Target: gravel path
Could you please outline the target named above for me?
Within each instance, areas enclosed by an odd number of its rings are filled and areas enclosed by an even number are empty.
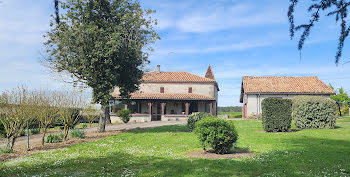
[[[184,124],[187,122],[185,121],[151,121],[153,122],[136,123],[118,124],[114,124],[106,125],[106,131],[109,132],[126,130],[130,130],[138,128],[149,128],[162,126],[169,125],[175,125]],[[41,140],[42,134],[37,134],[33,135],[30,135],[30,143],[41,142]],[[25,145],[27,142],[27,136],[23,136],[16,139],[16,146]],[[96,133],[98,129],[98,127],[93,127],[89,128],[84,129],[87,134],[92,133]],[[0,138],[0,147],[6,144],[7,140],[6,138]],[[48,132],[46,136],[50,134]]]

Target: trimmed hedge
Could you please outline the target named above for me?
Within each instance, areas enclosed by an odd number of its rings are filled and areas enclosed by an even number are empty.
[[[209,116],[209,114],[201,112],[195,112],[197,113],[192,113],[188,118],[187,125],[190,131],[192,131],[196,128],[195,127],[196,122],[197,122]]]
[[[322,128],[335,128],[337,107],[335,102],[333,100],[318,96],[298,96],[291,99],[293,100],[292,117],[295,122],[297,128],[301,129]]]
[[[276,98],[267,98],[262,101],[261,106],[262,104],[262,121],[263,127],[266,132],[285,132],[290,130],[291,126],[292,119],[291,114],[292,106],[292,102],[290,99]]]
[[[237,140],[238,139],[238,135],[235,129],[234,125],[232,121],[225,121],[225,120],[213,117],[208,117],[196,123],[196,125],[195,132],[200,140],[202,145],[205,151],[207,146],[211,147],[215,153],[219,154],[223,154],[229,152],[233,145]]]

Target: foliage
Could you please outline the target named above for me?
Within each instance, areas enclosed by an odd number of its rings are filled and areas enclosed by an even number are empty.
[[[264,131],[269,132],[286,132],[290,130],[291,126],[292,119],[291,114],[292,106],[292,102],[290,99],[276,98],[266,98],[264,99],[263,99],[261,104],[262,108],[262,122],[264,130]]]
[[[81,139],[85,138],[85,131],[84,131],[80,129],[73,129],[71,132],[71,137],[76,138],[80,138]]]
[[[349,115],[349,107],[347,106],[343,106],[341,109],[341,115]]]
[[[149,52],[153,50],[149,44],[155,42],[159,37],[153,28],[156,23],[149,15],[155,11],[142,9],[138,1],[128,0],[113,0],[107,1],[91,0],[74,1],[70,0],[61,4],[60,8],[66,13],[60,14],[60,18],[56,19],[56,23],[51,22],[52,30],[46,34],[47,40],[44,44],[47,48],[47,57],[44,62],[55,71],[60,72],[66,72],[71,74],[75,84],[81,83],[92,88],[94,102],[101,104],[103,109],[108,110],[108,102],[111,97],[110,93],[117,85],[121,96],[126,97],[131,93],[137,90],[143,73],[144,64],[148,63]],[[105,110],[105,115],[101,121],[100,131],[104,131],[105,125],[105,120],[108,116]]]
[[[6,154],[11,153],[11,149],[7,147],[0,147],[0,154]]]
[[[187,125],[190,131],[193,131],[195,128],[195,124],[199,121],[209,116],[209,114],[201,112],[195,112],[197,113],[192,113],[188,118]]]
[[[212,117],[208,117],[196,123],[195,133],[196,133],[204,149],[205,150],[208,146],[212,148],[213,148],[214,152],[218,154],[223,154],[229,152],[233,145],[237,140],[238,139],[238,135],[233,124],[233,122],[227,121],[217,118]]]
[[[32,128],[31,130],[30,128],[30,133],[33,134],[39,134],[40,133],[40,129],[36,128]]]
[[[233,121],[239,134],[239,139],[235,146],[240,149],[247,149],[256,156],[250,158],[232,159],[216,159],[186,158],[187,153],[195,152],[202,147],[195,134],[188,132],[187,125],[177,125],[165,126],[148,129],[137,130],[121,133],[98,140],[79,144],[65,148],[52,151],[46,151],[22,157],[18,159],[13,159],[0,163],[0,175],[5,176],[56,176],[64,173],[64,176],[76,176],[80,174],[87,176],[101,176],[101,168],[104,176],[197,176],[205,177],[218,176],[343,176],[349,176],[350,166],[350,155],[349,140],[350,128],[349,117],[345,117],[344,120],[337,120],[337,129],[302,130],[296,132],[284,133],[262,133],[261,120],[245,120]]]
[[[342,54],[342,51],[344,44],[345,39],[348,37],[350,30],[350,26],[347,24],[348,20],[347,11],[348,13],[348,7],[350,7],[350,2],[346,0],[313,0],[311,5],[309,6],[308,11],[311,12],[311,18],[308,23],[299,25],[295,27],[294,17],[295,13],[295,8],[299,0],[290,0],[290,4],[288,14],[290,25],[290,35],[292,39],[294,37],[295,31],[304,30],[299,40],[298,49],[301,51],[305,41],[309,36],[311,28],[316,25],[314,24],[319,21],[321,13],[325,12],[326,16],[330,16],[335,15],[335,20],[336,22],[340,21],[339,25],[341,29],[339,39],[338,45],[338,49],[335,58],[335,62],[337,65],[339,61]]]
[[[130,111],[127,109],[123,109],[119,111],[116,113],[116,116],[120,118],[124,123],[128,123],[131,117],[130,115]]]
[[[333,86],[330,83],[329,85],[332,89],[336,91],[336,95],[332,95],[330,96],[332,100],[334,100],[336,102],[338,109],[337,114],[338,112],[338,115],[342,116],[342,113],[341,108],[344,106],[349,106],[350,100],[349,95],[348,97],[347,91],[346,93],[342,87],[338,89],[335,90]]]
[[[218,107],[218,112],[242,112],[242,106],[229,106],[227,107]]]
[[[0,121],[0,137],[6,137],[6,132],[4,127],[2,123]]]
[[[46,143],[56,143],[61,142],[62,139],[59,134],[49,134],[45,140]]]
[[[298,96],[293,98],[292,117],[295,122],[297,128],[301,129],[308,128],[334,128],[336,121],[336,105],[334,101],[329,99],[317,96]]]
[[[82,128],[84,129],[88,127],[88,125],[86,124],[82,124]],[[90,125],[91,127],[91,124]]]

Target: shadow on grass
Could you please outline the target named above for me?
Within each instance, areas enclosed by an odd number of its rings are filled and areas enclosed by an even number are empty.
[[[74,158],[69,158],[62,161],[48,160],[36,165],[6,166],[0,165],[0,176],[52,175],[73,176],[148,176],[246,176],[327,176],[327,174],[331,176],[346,176],[350,175],[350,158],[346,158],[350,156],[350,142],[342,140],[335,140],[305,137],[289,138],[286,143],[290,143],[290,148],[287,150],[272,151],[268,153],[261,154],[253,158],[240,160],[226,159],[217,159],[179,158],[163,157],[143,155],[141,156],[120,152],[106,153],[106,156],[97,158],[84,158],[80,157]],[[74,149],[72,154],[79,153],[79,149]],[[146,131],[151,133],[154,131]]]
[[[187,126],[185,125],[168,125],[164,126],[152,128],[148,128],[146,129],[139,128],[128,132],[133,133],[155,133],[172,132],[190,132]]]

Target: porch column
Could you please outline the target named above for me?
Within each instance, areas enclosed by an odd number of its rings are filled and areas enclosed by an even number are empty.
[[[152,115],[152,103],[148,103],[149,111],[149,115]]]
[[[165,107],[166,103],[161,103],[161,115],[164,115],[165,113]]]
[[[209,103],[210,113],[210,115],[213,115],[213,103],[211,103],[213,102]]]
[[[128,105],[126,104],[124,104],[124,109],[128,109]]]
[[[190,103],[185,103],[186,111],[186,115],[189,115],[189,107]]]

